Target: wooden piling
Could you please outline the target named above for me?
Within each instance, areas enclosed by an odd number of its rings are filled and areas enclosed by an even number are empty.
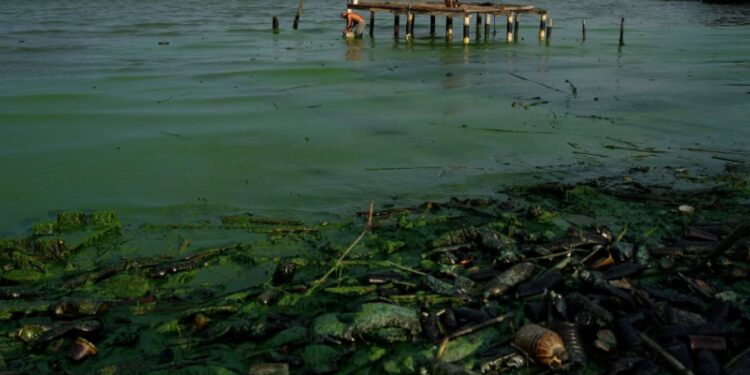
[[[375,12],[374,11],[370,11],[370,15],[369,32],[370,37],[373,37],[374,35],[375,16]]]
[[[547,26],[546,31],[546,44],[549,45],[551,37],[551,35],[553,24],[552,20],[550,19]]]
[[[469,44],[470,42],[470,35],[469,31],[470,27],[470,17],[469,13],[464,15],[463,34],[463,43],[465,44]]]
[[[301,15],[302,9],[302,0],[299,0],[298,3],[295,16],[293,23],[293,29],[296,30],[298,29],[299,19]]]
[[[624,17],[621,17],[620,29],[619,40],[619,45],[620,47],[624,46]]]
[[[407,13],[406,21],[406,25],[405,38],[407,41],[412,39],[413,23],[413,17],[414,17],[412,13]]]
[[[582,19],[582,37],[581,41],[584,42],[586,39],[586,20],[584,19]]]
[[[513,37],[514,23],[514,13],[510,13],[507,15],[506,30],[506,41],[509,43],[513,42],[514,36]]]
[[[485,40],[487,40],[488,39],[490,34],[491,18],[491,14],[487,13],[485,16],[484,36]]]
[[[519,14],[514,14],[514,32],[513,30],[514,41],[518,39],[519,33]]]
[[[544,41],[546,38],[546,26],[548,14],[544,13],[540,16],[539,37],[540,41]]]
[[[453,19],[451,16],[447,16],[446,19],[446,40],[450,41],[453,37]]]
[[[275,15],[272,20],[272,29],[274,33],[278,33],[279,31],[279,22],[277,17]]]
[[[482,23],[482,17],[478,12],[476,15],[476,16],[475,37],[477,41],[479,41],[481,37]]]
[[[394,13],[394,38],[397,39],[399,38],[400,32],[400,17],[399,13]]]
[[[430,15],[430,36],[433,37],[434,37],[435,33],[435,29],[436,21],[435,15]]]

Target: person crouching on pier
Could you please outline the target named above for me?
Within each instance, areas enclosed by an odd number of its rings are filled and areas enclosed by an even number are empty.
[[[362,38],[366,24],[365,19],[361,16],[353,12],[352,13],[342,12],[341,14],[341,18],[346,20],[346,27],[344,31],[344,36],[348,36],[348,33],[353,33],[355,38]]]

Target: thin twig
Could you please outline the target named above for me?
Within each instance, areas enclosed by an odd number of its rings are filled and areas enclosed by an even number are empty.
[[[667,352],[656,342],[641,332],[640,331],[636,331],[639,336],[650,350],[661,357],[677,374],[691,375],[695,374],[691,370],[687,368],[673,356]]]
[[[446,352],[449,341],[478,331],[487,327],[503,321],[507,318],[512,317],[513,313],[507,313],[507,314],[499,316],[475,325],[470,326],[455,332],[447,336],[443,339],[441,343],[437,354],[437,358],[441,358]]]
[[[312,287],[307,291],[306,295],[310,295],[315,289],[325,282],[328,277],[337,269],[342,266],[344,260],[353,249],[364,237],[371,229],[374,209],[374,202],[371,200],[368,213],[368,220],[366,226],[360,234],[349,246],[342,254],[332,267],[323,276],[312,283]]]

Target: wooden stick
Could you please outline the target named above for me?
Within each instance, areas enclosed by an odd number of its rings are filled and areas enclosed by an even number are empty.
[[[435,15],[430,15],[430,36],[433,37],[434,37],[435,33],[435,28],[436,20]]]
[[[344,260],[352,250],[364,237],[372,228],[372,222],[374,206],[374,202],[371,201],[369,208],[369,214],[367,223],[365,227],[361,233],[349,246],[342,254],[330,269],[322,277],[318,279],[313,282],[311,287],[306,293],[308,296],[318,287],[323,284],[330,275],[337,269],[341,266]]]
[[[495,324],[503,321],[508,318],[513,316],[512,312],[507,314],[496,317],[475,325],[470,326],[455,332],[447,336],[442,340],[437,354],[437,358],[441,358],[445,354],[449,341],[478,331],[485,328]]]
[[[686,375],[692,375],[694,374],[691,370],[687,368],[673,356],[667,352],[656,342],[641,332],[636,330],[636,332],[649,349],[655,354],[661,357],[676,373]]]
[[[278,33],[279,31],[279,22],[277,17],[275,15],[272,20],[272,29],[274,33]]]
[[[582,41],[583,43],[586,39],[586,20],[584,19],[582,19]]]
[[[621,17],[620,31],[619,38],[619,45],[620,47],[624,46],[624,17]]]
[[[732,232],[730,235],[720,242],[718,246],[709,253],[705,257],[696,268],[696,271],[706,266],[709,262],[714,260],[719,257],[732,247],[735,242],[750,235],[750,218],[749,218]]]

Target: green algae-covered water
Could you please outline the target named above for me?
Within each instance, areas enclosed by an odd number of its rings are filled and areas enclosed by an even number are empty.
[[[750,15],[749,5],[709,5],[696,1],[539,1],[532,4],[549,9],[555,25],[549,47],[536,40],[537,17],[522,17],[519,43],[504,44],[503,21],[493,41],[463,47],[458,34],[453,44],[428,38],[427,19],[418,17],[414,42],[392,40],[392,18],[379,12],[375,38],[347,42],[341,39],[343,1],[306,0],[299,31],[290,28],[297,1],[224,0],[146,1],[48,1],[3,0],[0,17],[0,233],[17,232],[37,220],[67,209],[115,209],[128,220],[190,220],[208,213],[242,211],[272,211],[295,217],[365,208],[371,198],[381,204],[491,193],[506,184],[552,178],[585,178],[638,165],[671,166],[694,171],[723,169],[725,163],[747,162],[750,109]],[[625,48],[617,49],[619,17],[626,17]],[[271,16],[280,16],[281,33],[271,34]],[[587,41],[580,42],[581,18],[588,22]]]

